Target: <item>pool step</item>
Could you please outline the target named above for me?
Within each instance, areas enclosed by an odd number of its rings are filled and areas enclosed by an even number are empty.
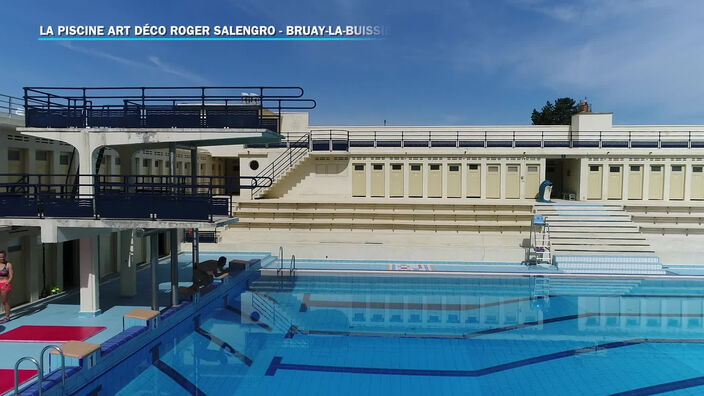
[[[620,273],[639,274],[664,273],[658,257],[654,255],[654,250],[642,235],[638,224],[634,223],[631,214],[625,212],[622,205],[611,204],[535,204],[534,212],[544,215],[550,230],[550,239],[554,257],[553,263],[562,271],[572,273]]]

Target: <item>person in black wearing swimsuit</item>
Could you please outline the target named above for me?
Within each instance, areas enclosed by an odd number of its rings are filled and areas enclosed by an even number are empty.
[[[11,308],[9,302],[9,294],[12,289],[12,282],[14,275],[12,264],[6,261],[6,255],[5,251],[0,251],[0,296],[5,312],[5,317],[0,322],[1,323],[9,322],[10,318]]]

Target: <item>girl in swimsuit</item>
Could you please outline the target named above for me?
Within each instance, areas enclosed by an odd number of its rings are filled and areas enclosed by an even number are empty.
[[[0,323],[4,323],[10,320],[11,308],[9,302],[9,294],[12,289],[12,285],[11,282],[14,276],[14,272],[12,266],[12,264],[6,261],[6,255],[5,251],[0,251],[0,296],[5,312],[5,317],[0,322]]]

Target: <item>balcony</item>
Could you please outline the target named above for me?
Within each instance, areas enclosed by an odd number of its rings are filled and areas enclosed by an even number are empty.
[[[231,217],[232,212],[230,191],[271,185],[271,179],[264,177],[247,177],[239,178],[219,176],[179,176],[127,175],[98,175],[0,174],[0,218],[58,218],[93,219],[184,220],[212,222],[217,218]],[[92,193],[79,193],[82,185],[78,180],[85,179],[96,181],[90,185]],[[250,182],[241,185],[243,179]]]
[[[304,91],[299,87],[261,87],[243,86],[239,87],[113,87],[91,88],[49,87],[24,87],[24,110],[26,126],[32,128],[138,128],[142,129],[173,128],[262,129],[279,133],[281,111],[298,110],[309,110],[315,108],[316,102],[311,99],[303,99]]]

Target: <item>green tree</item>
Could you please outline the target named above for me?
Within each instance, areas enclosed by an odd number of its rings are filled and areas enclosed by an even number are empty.
[[[557,98],[553,104],[548,100],[540,112],[534,108],[531,117],[532,123],[535,125],[569,125],[571,122],[571,116],[579,112],[579,108],[575,100],[569,97]]]

